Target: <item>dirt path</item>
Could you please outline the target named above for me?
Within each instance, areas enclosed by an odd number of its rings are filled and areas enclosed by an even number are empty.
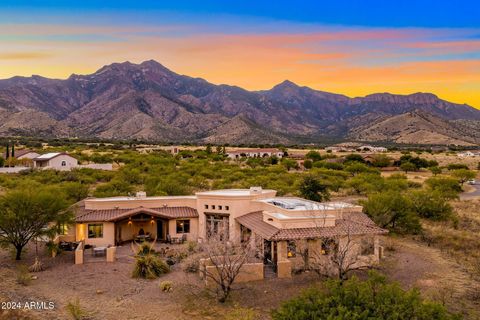
[[[466,313],[467,318],[474,319],[480,319],[480,314],[475,314],[475,310],[479,310],[480,306],[478,301],[473,301],[467,297],[472,294],[472,290],[478,285],[460,264],[450,259],[438,249],[430,247],[409,239],[401,238],[390,238],[389,241],[395,250],[387,252],[381,268],[384,273],[392,280],[400,282],[403,287],[407,289],[415,287],[428,297],[446,304],[452,310],[459,312]]]

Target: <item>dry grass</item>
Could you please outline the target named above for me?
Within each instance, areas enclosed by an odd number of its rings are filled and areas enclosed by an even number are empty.
[[[437,248],[446,253],[460,263],[475,277],[480,278],[480,239],[479,235],[480,231],[480,200],[470,200],[468,201],[457,201],[452,203],[458,218],[458,222],[433,222],[429,221],[424,222],[424,226],[425,232],[421,239],[429,245]]]

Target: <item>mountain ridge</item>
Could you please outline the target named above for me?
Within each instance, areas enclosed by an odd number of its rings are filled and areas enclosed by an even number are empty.
[[[442,126],[437,130],[445,144],[478,144],[480,140],[478,129],[461,130],[462,123],[469,121],[480,121],[480,111],[468,105],[448,102],[430,93],[417,93],[406,95],[378,93],[352,98],[345,95],[316,90],[285,80],[268,90],[250,91],[236,86],[212,84],[203,79],[178,74],[152,59],[138,64],[127,62],[110,64],[89,75],[72,75],[66,79],[50,79],[39,76],[25,77],[14,77],[0,81],[0,113],[5,121],[0,126],[0,134],[7,135],[22,132],[30,125],[37,135],[93,137],[115,139],[139,138],[167,142],[188,142],[243,143],[293,143],[300,140],[313,142],[326,138],[355,138],[364,137],[375,141],[376,134],[371,131],[360,133],[360,129],[390,117],[394,117],[418,110],[434,118],[428,120],[411,122],[422,127],[432,121]],[[241,131],[242,136],[228,129],[229,124]],[[386,140],[394,142],[404,140],[393,136]],[[32,118],[18,116],[23,112],[29,112]],[[412,128],[404,129],[406,136],[410,135]],[[463,138],[457,133],[462,132]]]

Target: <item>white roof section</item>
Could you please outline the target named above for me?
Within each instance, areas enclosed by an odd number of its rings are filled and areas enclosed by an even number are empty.
[[[266,194],[268,193],[275,192],[275,190],[264,189],[258,188],[260,189],[228,189],[214,190],[202,192],[197,192],[196,195],[204,195],[223,196],[245,196],[261,194]]]
[[[320,215],[307,215],[303,216],[293,215],[293,216],[282,214],[284,213],[267,213],[267,215],[272,216],[280,220],[298,220],[302,219],[309,220],[316,219],[335,218],[335,215],[322,214]]]
[[[259,201],[267,203],[283,209],[295,211],[318,210],[324,211],[325,210],[332,210],[350,208],[356,207],[355,205],[343,202],[329,202],[321,203],[307,200],[299,198],[294,198],[276,197],[274,198],[264,199]]]
[[[53,158],[61,154],[62,153],[56,152],[54,153],[47,153],[39,156],[34,159],[38,160],[48,160]]]

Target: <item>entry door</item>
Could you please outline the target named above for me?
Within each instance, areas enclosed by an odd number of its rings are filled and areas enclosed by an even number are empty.
[[[157,240],[165,240],[165,222],[162,220],[157,220]]]
[[[271,263],[273,262],[272,257],[272,242],[267,240],[264,240],[264,245],[263,243],[264,249],[264,263],[267,264]]]

